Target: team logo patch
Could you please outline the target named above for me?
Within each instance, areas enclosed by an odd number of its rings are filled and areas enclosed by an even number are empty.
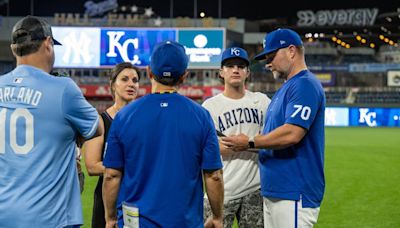
[[[23,79],[24,78],[15,78],[13,82],[15,83],[19,83],[17,84],[22,83]]]
[[[240,50],[236,48],[231,48],[231,55],[240,56]]]
[[[166,102],[161,102],[160,105],[160,107],[164,108],[168,107],[168,103]]]

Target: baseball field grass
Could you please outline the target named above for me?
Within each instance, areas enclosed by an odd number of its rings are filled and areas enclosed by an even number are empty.
[[[314,227],[321,228],[385,228],[400,227],[400,128],[326,128],[325,172],[326,176],[326,187],[325,196],[322,204],[318,224]],[[93,201],[93,193],[97,178],[86,176],[85,190],[82,195],[83,210],[85,222],[83,228],[91,228],[91,217]]]

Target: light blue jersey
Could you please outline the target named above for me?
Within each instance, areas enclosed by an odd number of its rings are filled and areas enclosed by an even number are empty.
[[[0,77],[0,227],[24,228],[29,227],[54,228],[83,224],[79,185],[75,155],[75,139],[78,133],[86,138],[93,136],[96,131],[98,123],[98,115],[96,110],[86,101],[78,87],[70,78],[54,77],[35,67],[20,64],[14,71]]]

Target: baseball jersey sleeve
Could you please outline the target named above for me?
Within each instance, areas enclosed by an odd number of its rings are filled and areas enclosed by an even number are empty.
[[[319,109],[321,102],[321,97],[317,89],[312,82],[307,79],[298,79],[297,83],[293,84],[288,92],[288,99],[286,107],[285,118],[286,119],[285,123],[292,124],[302,127],[308,130],[313,122]]]
[[[202,165],[202,169],[207,170],[211,170],[220,169],[222,168],[222,164],[221,160],[218,140],[212,119],[207,110],[207,118],[205,122],[205,139],[203,144],[203,148],[202,155],[203,153]]]
[[[260,107],[261,105],[260,109],[262,113],[261,121],[260,125],[261,129],[260,128],[260,133],[263,132],[263,131],[265,124],[267,109],[269,105],[271,102],[271,100],[267,95],[257,92],[261,98],[260,97],[261,102]]]
[[[104,157],[103,164],[106,168],[114,168],[118,169],[123,168],[124,164],[124,155],[122,146],[119,137],[119,131],[121,123],[121,121],[119,117],[119,115],[116,115],[111,125],[106,144]]]
[[[211,99],[209,99],[207,100],[202,103],[202,107],[203,107],[208,111],[211,116],[214,126],[214,128],[217,128],[218,124],[217,119],[218,118],[216,114],[213,113],[214,108],[214,104],[212,104],[216,102],[211,102],[210,103]]]
[[[89,138],[93,136],[97,129],[99,119],[98,114],[95,108],[87,102],[78,86],[70,79],[66,77],[67,83],[63,96],[62,103],[62,107],[65,114],[65,118],[72,124],[85,139]]]

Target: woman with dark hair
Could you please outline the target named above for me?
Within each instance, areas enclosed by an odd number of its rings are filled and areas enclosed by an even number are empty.
[[[94,192],[94,200],[92,220],[92,228],[104,228],[106,224],[102,196],[103,173],[105,169],[102,162],[105,148],[105,143],[107,140],[107,135],[113,119],[118,111],[137,97],[139,85],[140,73],[138,68],[129,63],[125,62],[116,65],[113,69],[110,76],[110,88],[114,103],[114,104],[104,111],[101,115],[100,124],[104,126],[104,134],[87,141],[86,141],[84,146],[85,150],[84,157],[85,155],[85,162],[89,176],[100,176]]]

